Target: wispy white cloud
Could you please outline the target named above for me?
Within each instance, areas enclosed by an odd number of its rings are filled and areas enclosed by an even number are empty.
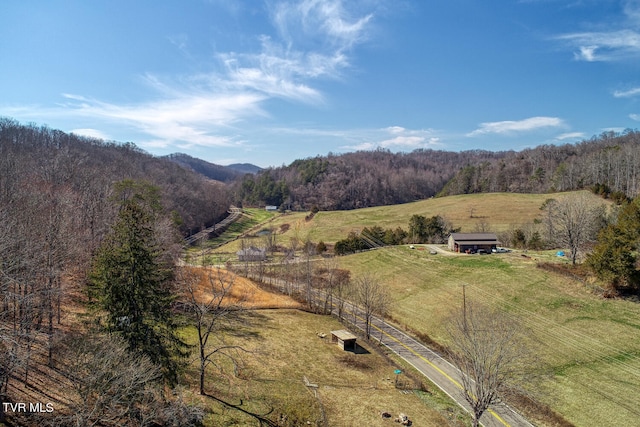
[[[570,132],[566,133],[563,133],[557,136],[555,139],[560,141],[569,140],[569,139],[573,140],[582,139],[586,137],[586,134],[582,132]]]
[[[481,123],[479,128],[467,134],[467,136],[472,137],[487,134],[508,134],[534,131],[545,128],[560,127],[565,125],[562,119],[554,117],[533,117],[522,120],[516,121],[502,121]]]
[[[109,140],[110,138],[107,134],[101,131],[96,129],[86,128],[81,128],[79,129],[74,129],[70,131],[71,133],[82,136],[100,139],[105,140]]]
[[[640,16],[640,1],[636,0],[621,1],[623,13],[619,20],[610,20],[606,22],[592,23],[593,25],[606,30],[588,32],[576,32],[560,35],[556,38],[574,49],[578,49],[574,53],[574,59],[590,62],[623,60],[631,58],[635,59],[640,56]]]
[[[367,30],[373,18],[372,3],[365,3],[366,10],[347,0],[324,0],[280,1],[275,0],[265,3],[271,15],[274,35],[253,34],[260,42],[260,47],[254,51],[217,53],[218,67],[205,73],[168,77],[147,73],[142,78],[155,93],[155,99],[121,104],[75,94],[63,94],[64,101],[54,108],[31,110],[41,120],[52,116],[87,119],[93,129],[101,121],[106,123],[124,125],[146,136],[146,141],[135,141],[144,147],[157,147],[232,146],[245,144],[244,138],[239,136],[239,123],[248,119],[270,117],[267,101],[276,98],[315,106],[325,102],[325,96],[317,86],[320,79],[340,79],[342,71],[349,67],[353,48],[368,39]],[[180,51],[188,55],[189,38],[183,34],[169,36],[168,41]],[[236,15],[250,11],[233,7],[234,2],[229,0],[208,0],[222,7],[229,8]],[[411,142],[397,140],[398,144]]]
[[[640,87],[630,89],[626,90],[617,90],[613,92],[613,96],[617,98],[626,98],[638,96],[640,95]]]
[[[367,25],[373,18],[373,13],[361,13],[349,10],[347,6],[357,6],[357,2],[338,0],[305,0],[301,1],[285,1],[275,4],[271,9],[273,20],[282,38],[287,41],[290,47],[309,41],[308,39],[320,39],[324,43],[329,43],[332,49],[346,50],[366,39],[366,31]],[[304,35],[305,39],[300,40],[300,34]]]
[[[117,105],[70,94],[64,96],[71,101],[64,105],[67,111],[77,116],[102,119],[126,124],[148,135],[150,139],[140,144],[151,147],[166,147],[174,145],[183,148],[193,146],[228,146],[236,144],[231,137],[216,135],[215,130],[220,127],[227,127],[249,115],[265,114],[259,106],[264,97],[256,94],[222,94],[184,93],[179,97],[140,104],[126,105]]]
[[[640,121],[640,114],[632,113],[633,114],[629,114],[629,118],[630,118],[635,121]]]
[[[371,150],[379,148],[391,149],[403,151],[436,146],[440,143],[440,139],[433,130],[411,130],[396,126],[367,131],[351,131],[351,139],[359,142],[342,146],[341,148],[345,150]]]
[[[606,32],[584,32],[567,34],[558,36],[558,39],[567,43],[579,50],[573,54],[575,59],[591,62],[598,61],[608,61],[624,59],[630,57],[636,57],[640,55],[640,33],[630,29],[623,29],[621,30]]]

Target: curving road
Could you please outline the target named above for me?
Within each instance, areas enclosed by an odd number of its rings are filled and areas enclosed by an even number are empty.
[[[377,340],[382,339],[382,344],[414,367],[468,412],[472,412],[462,393],[462,387],[460,378],[462,374],[459,370],[441,356],[406,333],[375,316],[372,320],[372,332],[371,337]],[[519,427],[534,427],[524,417],[504,403],[498,405],[494,405],[491,409],[484,413],[480,420],[481,424],[486,427],[504,427],[508,426]],[[357,327],[364,331],[365,325],[361,314],[357,308],[356,313],[358,319]]]
[[[378,317],[372,317],[371,339],[376,340],[403,359],[426,377],[468,412],[472,413],[463,395],[461,381],[461,372],[441,356],[409,335]],[[480,419],[481,424],[486,427],[532,427],[534,426],[515,410],[503,403],[491,407]],[[356,318],[355,326],[364,332],[365,328],[364,314],[359,308],[350,303],[345,301],[343,311],[345,319]],[[321,307],[324,301],[324,292],[313,288],[310,293],[311,299]],[[284,281],[270,278],[270,284],[284,292],[286,288]],[[294,287],[301,295],[305,295],[306,286],[302,283],[294,284],[288,283],[289,288]],[[332,314],[338,315],[335,302],[332,309]],[[339,300],[334,296],[333,301]]]
[[[184,239],[185,246],[191,245],[198,241],[209,237],[210,233],[217,231],[221,232],[225,230],[228,226],[237,220],[242,214],[242,209],[231,205],[228,211],[229,215],[224,219],[220,222],[215,224],[214,225],[188,237]]]

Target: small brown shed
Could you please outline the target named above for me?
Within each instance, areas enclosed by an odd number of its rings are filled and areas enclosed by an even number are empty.
[[[339,347],[343,350],[349,350],[356,351],[356,342],[357,336],[346,330],[337,330],[335,331],[331,331],[331,342],[337,342]]]

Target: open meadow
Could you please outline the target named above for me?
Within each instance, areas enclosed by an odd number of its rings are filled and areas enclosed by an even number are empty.
[[[591,283],[537,267],[539,261],[567,263],[567,259],[555,257],[555,251],[527,252],[515,251],[507,254],[446,256],[432,255],[426,247],[419,245],[414,250],[406,246],[390,247],[337,258],[340,267],[350,269],[353,278],[368,272],[390,287],[393,301],[389,314],[396,323],[428,336],[437,343],[447,345],[447,337],[443,323],[452,310],[461,307],[464,287],[467,301],[498,307],[520,321],[527,336],[531,354],[531,380],[524,386],[536,398],[577,426],[618,426],[635,425],[640,416],[640,324],[640,304],[630,300],[603,298]],[[500,231],[531,223],[541,215],[540,206],[546,199],[563,195],[490,194],[447,197],[402,205],[341,212],[319,212],[311,221],[305,221],[303,214],[283,215],[272,220],[268,226],[277,228],[281,224],[291,224],[289,230],[278,237],[283,245],[294,232],[316,241],[334,242],[350,231],[377,224],[385,228],[406,226],[411,215],[442,215],[464,231],[472,231],[477,221],[484,220],[492,231]],[[219,252],[233,252],[225,245]],[[603,200],[593,196],[595,204]]]
[[[380,417],[382,412],[389,412],[395,418],[401,413],[407,414],[416,426],[466,426],[470,417],[432,384],[416,375],[401,375],[396,388],[394,370],[400,368],[408,374],[412,368],[383,354],[373,343],[360,342],[356,352],[344,351],[330,341],[330,331],[345,328],[337,320],[329,316],[308,313],[297,309],[301,305],[292,298],[257,287],[253,282],[223,270],[211,269],[212,274],[223,274],[226,281],[234,282],[227,304],[241,303],[246,310],[239,313],[232,325],[213,336],[209,348],[224,346],[229,348],[226,352],[236,358],[236,369],[225,356],[214,358],[215,364],[208,370],[206,392],[230,404],[239,405],[241,409],[258,414],[269,414],[270,419],[285,413],[287,418],[279,418],[283,425],[306,425],[308,420],[313,425],[346,426],[350,425],[389,426],[394,421]],[[189,398],[199,400],[208,410],[205,426],[256,425],[256,420],[244,412],[227,407],[214,399],[193,395]],[[207,292],[208,282],[206,269],[195,269],[203,275],[195,295],[198,300],[205,303],[212,296]],[[197,335],[194,326],[183,328],[182,334],[190,342],[196,345]],[[187,376],[197,383],[197,359],[187,369]],[[305,384],[305,377],[309,383],[318,387],[310,387]]]
[[[479,226],[486,227],[489,231],[499,233],[530,224],[544,215],[540,208],[547,199],[554,198],[558,200],[572,193],[532,194],[508,193],[491,193],[462,195],[435,198],[399,205],[375,207],[346,211],[319,211],[312,219],[308,219],[309,212],[298,212],[274,215],[261,209],[245,209],[245,214],[240,226],[231,227],[244,229],[244,233],[236,233],[230,238],[235,239],[241,235],[248,238],[248,244],[264,246],[259,232],[269,230],[274,230],[276,243],[283,246],[288,246],[293,238],[302,241],[309,240],[316,243],[320,241],[330,244],[345,238],[352,231],[358,232],[365,227],[379,226],[385,229],[400,227],[407,230],[411,215],[421,215],[427,217],[440,215],[463,232],[474,232]],[[204,245],[208,248],[215,247],[212,251],[216,260],[233,259],[242,244],[240,239],[234,240],[220,247],[217,246],[223,239],[216,239]],[[602,199],[587,192],[593,199],[595,203],[604,203]],[[193,248],[190,253],[197,254],[197,249]],[[264,219],[261,224],[257,219]]]
[[[637,302],[603,298],[593,293],[587,284],[537,267],[536,254],[529,252],[530,258],[523,258],[520,253],[496,254],[488,256],[470,255],[454,256],[430,255],[428,251],[412,250],[405,247],[392,247],[340,258],[340,267],[349,269],[355,277],[364,273],[373,274],[390,288],[393,300],[389,313],[397,323],[427,335],[439,344],[448,344],[443,322],[452,311],[462,306],[464,285],[467,303],[477,302],[503,310],[521,322],[532,354],[530,371],[534,379],[524,387],[545,403],[577,426],[613,426],[634,425],[640,417],[640,396],[636,393],[640,386],[640,307]]]

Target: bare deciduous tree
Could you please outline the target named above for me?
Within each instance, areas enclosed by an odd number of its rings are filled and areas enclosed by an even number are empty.
[[[204,276],[199,270],[185,267],[180,269],[179,279],[184,287],[189,311],[192,315],[197,332],[198,340],[199,372],[199,388],[200,394],[205,395],[206,368],[214,362],[214,356],[220,355],[232,361],[235,367],[238,363],[236,357],[231,352],[235,350],[243,351],[241,346],[224,344],[220,336],[215,335],[228,326],[242,309],[242,298],[239,299],[232,295],[235,283],[235,275],[220,268],[206,268]]]
[[[471,407],[473,414],[473,426],[477,427],[484,412],[492,405],[499,403],[509,387],[515,385],[524,372],[523,361],[526,352],[520,340],[520,327],[515,321],[500,312],[477,305],[467,303],[461,310],[452,315],[447,326],[451,342],[449,350],[449,357],[452,363],[460,369],[464,397]]]
[[[603,217],[603,209],[602,205],[594,204],[593,199],[586,193],[575,193],[567,196],[559,201],[551,200],[547,201],[545,208],[549,211],[547,216],[552,223],[549,227],[553,227],[558,245],[569,248],[572,264],[575,265],[578,259],[580,253],[586,243],[594,239],[598,230],[598,218]]]
[[[387,288],[371,275],[365,275],[356,279],[353,290],[354,294],[354,299],[357,305],[363,310],[365,319],[365,334],[367,339],[370,339],[371,331],[371,321],[374,315],[378,315],[383,316],[386,312],[390,304],[390,295]]]
[[[55,414],[54,425],[90,426],[103,425],[132,425],[132,419],[151,418],[153,413],[143,414],[158,397],[162,375],[160,369],[153,364],[148,357],[128,351],[126,343],[122,340],[113,336],[89,335],[75,335],[67,337],[58,350],[59,369],[69,378],[71,386],[69,390],[69,412]],[[137,425],[150,425],[140,421]]]

